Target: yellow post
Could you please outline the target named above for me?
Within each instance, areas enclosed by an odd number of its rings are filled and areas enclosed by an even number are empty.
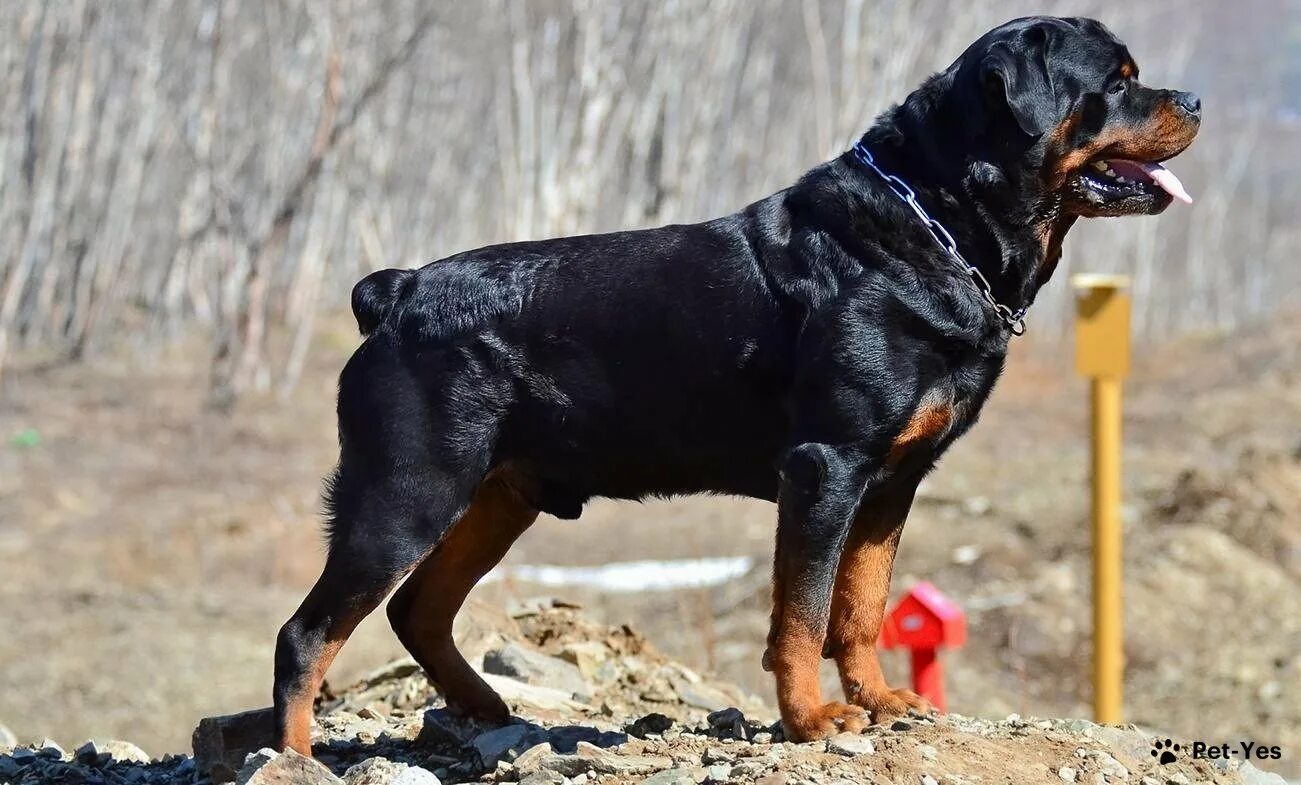
[[[1123,636],[1121,486],[1121,384],[1129,366],[1130,301],[1128,277],[1109,275],[1077,275],[1071,280],[1077,292],[1076,351],[1077,371],[1090,379],[1091,390],[1094,647],[1094,713],[1096,722],[1113,724],[1123,722]]]

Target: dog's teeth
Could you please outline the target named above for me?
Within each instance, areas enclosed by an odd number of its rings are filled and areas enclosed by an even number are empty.
[[[1105,172],[1108,176],[1112,177],[1116,177],[1118,176],[1114,170],[1110,168],[1107,168]]]
[[[1102,161],[1095,161],[1092,165],[1097,171],[1104,172],[1108,170],[1108,167],[1106,163]]]
[[[1130,181],[1128,177],[1122,176],[1117,176],[1116,180],[1120,183],[1129,183]]]

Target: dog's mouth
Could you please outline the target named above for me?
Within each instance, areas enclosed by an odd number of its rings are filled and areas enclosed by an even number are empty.
[[[1132,195],[1166,193],[1172,197],[1187,204],[1191,204],[1193,199],[1177,176],[1161,163],[1136,161],[1123,159],[1097,159],[1087,165],[1081,173],[1086,185],[1106,198],[1123,198]]]
[[[1133,214],[1153,214],[1162,212],[1174,199],[1191,205],[1193,199],[1177,176],[1162,163],[1118,158],[1097,158],[1085,165],[1070,182],[1069,189],[1076,208],[1081,214],[1091,216],[1113,216]]]

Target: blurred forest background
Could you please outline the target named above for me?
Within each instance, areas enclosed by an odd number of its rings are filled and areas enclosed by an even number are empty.
[[[724,214],[791,182],[810,166],[841,151],[885,108],[994,24],[1030,11],[1100,16],[1130,44],[1149,83],[1194,90],[1204,97],[1207,121],[1200,142],[1175,165],[1198,199],[1197,210],[1076,230],[1067,260],[1088,258],[1090,269],[1127,269],[1136,274],[1137,329],[1147,335],[1252,322],[1290,300],[1298,290],[1298,158],[1277,152],[1296,148],[1301,123],[1301,29],[1295,0],[962,3],[921,0],[671,0],[652,2],[569,0],[442,2],[325,0],[128,2],[65,1],[0,4],[0,306],[0,367],[14,349],[41,346],[76,360],[110,345],[157,343],[197,326],[211,335],[211,397],[222,404],[251,387],[291,388],[299,377],[321,309],[340,304],[355,280],[374,268],[419,264],[485,243],[703,219]],[[1066,324],[1067,288],[1056,285],[1033,313],[1033,330],[1059,334]]]
[[[1070,365],[1071,271],[1132,273],[1140,346],[1126,390],[1125,461],[1127,719],[1188,738],[1284,745],[1283,769],[1301,777],[1301,186],[1301,0],[470,0],[2,0],[0,14],[0,720],[24,740],[129,737],[154,754],[186,748],[196,719],[267,704],[275,633],[320,572],[319,481],[335,461],[334,379],[359,339],[345,303],[354,281],[374,268],[417,265],[486,243],[713,218],[771,193],[845,148],[883,110],[990,27],[1026,12],[1097,16],[1130,45],[1147,83],[1199,92],[1206,116],[1197,142],[1171,165],[1198,200],[1155,218],[1083,221],[1072,231],[1058,278],[1045,288],[981,421],[924,484],[904,535],[892,591],[929,579],[968,611],[968,647],[945,654],[950,708],[968,714],[1090,715],[1087,392]],[[595,501],[576,524],[542,518],[509,554],[502,578],[476,592],[496,604],[557,592],[611,624],[633,623],[672,655],[772,700],[772,678],[758,667],[768,619],[774,511],[769,503],[715,497],[630,504]],[[713,588],[631,592],[529,583],[511,569],[719,557],[747,559],[748,574]],[[351,639],[328,678],[339,685],[403,652],[378,613]],[[906,663],[888,661],[892,679],[906,679]]]

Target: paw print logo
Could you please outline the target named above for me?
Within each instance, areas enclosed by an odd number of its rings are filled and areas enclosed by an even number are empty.
[[[1151,751],[1151,755],[1156,758],[1158,763],[1162,765],[1173,763],[1176,761],[1176,753],[1181,750],[1180,745],[1167,738],[1167,739],[1155,741]]]

